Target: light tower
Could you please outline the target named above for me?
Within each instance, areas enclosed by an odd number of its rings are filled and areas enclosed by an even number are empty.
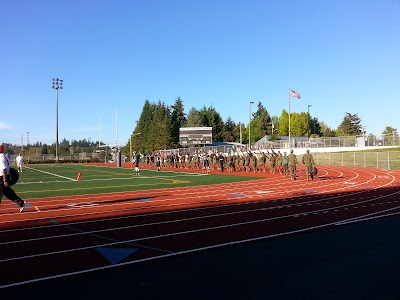
[[[59,89],[63,89],[63,80],[58,78],[53,78],[52,81],[52,88],[56,90],[56,161],[57,163],[59,159],[58,152],[58,91]]]

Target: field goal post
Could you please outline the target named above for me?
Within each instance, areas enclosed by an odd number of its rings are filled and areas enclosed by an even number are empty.
[[[118,146],[115,142],[113,143],[104,143],[99,141],[99,144],[96,146],[99,148],[105,148],[105,160],[107,163],[107,149],[110,149],[111,152],[110,153],[114,161],[115,162],[117,163],[117,167],[121,167],[121,163],[122,159],[119,145]]]

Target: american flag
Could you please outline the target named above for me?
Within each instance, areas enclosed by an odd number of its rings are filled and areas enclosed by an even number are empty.
[[[299,99],[301,98],[300,94],[291,89],[290,90],[290,95],[291,97],[295,97]]]

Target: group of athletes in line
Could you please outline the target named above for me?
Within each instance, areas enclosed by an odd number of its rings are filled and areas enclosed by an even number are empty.
[[[296,180],[296,171],[298,163],[297,157],[291,149],[289,155],[285,152],[276,151],[272,148],[268,149],[270,150],[253,152],[229,152],[226,154],[215,152],[181,152],[164,154],[160,152],[155,152],[143,155],[143,165],[146,167],[157,167],[157,171],[163,168],[189,169],[200,170],[204,172],[215,170],[233,172],[262,172],[266,173],[269,165],[269,171],[274,174],[278,173],[286,177],[290,177],[292,180]],[[313,180],[313,173],[311,172],[315,166],[313,157],[308,149],[301,159],[306,168],[307,180]]]
[[[208,153],[204,152],[192,153],[170,153],[165,155],[160,152],[153,152],[152,154],[143,156],[143,163],[145,167],[156,167],[158,172],[163,167],[170,168],[193,169],[202,170],[203,173],[212,170],[218,170],[222,172],[226,169],[229,172],[241,171],[250,172],[267,172],[267,163],[270,167],[270,172],[274,174],[277,172],[286,177],[290,176],[291,180],[296,180],[297,174],[296,170],[298,163],[296,155],[293,154],[293,149],[288,156],[285,151],[282,155],[280,151],[275,152],[273,148],[265,152],[260,150],[259,153],[251,152],[229,152],[225,155],[220,152],[214,152]],[[4,154],[4,147],[0,144],[0,204],[4,194],[9,199],[17,203],[21,212],[23,211],[26,202],[17,196],[11,187],[18,179],[13,179],[11,173],[10,162],[7,155]],[[302,162],[305,166],[305,173],[308,180],[312,180],[316,172],[315,164],[312,156],[308,149],[302,158]],[[135,166],[135,171],[136,175],[140,175],[139,163],[140,157],[140,153],[136,152],[132,158],[132,162]],[[18,173],[22,172],[23,158],[20,154],[17,159]]]

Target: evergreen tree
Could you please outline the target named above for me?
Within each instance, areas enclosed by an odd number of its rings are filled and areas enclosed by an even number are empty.
[[[41,151],[41,154],[48,154],[48,149],[47,144],[43,144]]]
[[[398,135],[398,131],[397,129],[390,126],[386,126],[382,133],[382,135]]]
[[[133,151],[139,151],[142,153],[147,153],[153,150],[151,147],[151,141],[146,137],[150,134],[152,130],[151,126],[155,109],[155,105],[150,103],[149,100],[146,100],[143,107],[142,112],[138,121],[136,128],[134,132],[137,133],[141,133],[140,135],[136,135],[134,140],[132,138],[132,147]]]
[[[187,122],[185,127],[200,127],[204,126],[201,113],[193,107],[192,107],[189,112],[187,116]]]
[[[171,117],[171,141],[173,145],[173,149],[179,146],[179,136],[180,132],[179,129],[187,124],[187,120],[184,112],[184,108],[182,100],[181,100],[179,96],[175,101],[174,105],[170,108],[172,108]]]
[[[236,125],[230,117],[229,116],[224,125],[223,140],[227,142],[238,142],[238,134],[236,130]]]
[[[391,146],[395,145],[395,141],[396,141],[400,140],[398,139],[399,135],[397,129],[390,126],[386,126],[384,131],[382,133],[384,140],[385,145],[389,145]]]
[[[327,136],[324,134],[327,134],[332,137],[335,136],[335,132],[327,126],[324,123],[324,125],[326,129],[324,132],[322,129],[322,122],[320,125],[320,121],[319,123],[318,118],[311,118],[310,121],[310,135],[314,137],[319,136]]]
[[[253,120],[257,123],[254,129],[255,134],[254,136],[256,141],[264,137],[264,136],[272,133],[272,125],[271,118],[267,110],[262,104],[260,101],[257,106],[257,110],[253,115]]]
[[[250,126],[250,130],[251,130],[250,134],[251,144],[255,143],[257,141],[266,135],[264,133],[261,122],[259,118],[254,117],[251,121]]]
[[[339,126],[338,128],[338,132],[342,135],[348,135],[352,136],[363,135],[362,125],[361,124],[361,120],[358,116],[357,114],[351,114],[347,112],[342,122]]]
[[[172,148],[170,127],[171,125],[170,112],[168,108],[165,104],[160,101],[156,105],[151,123],[150,130],[147,135],[148,144],[147,145],[147,152],[154,151],[152,150],[168,149]]]
[[[208,127],[212,127],[212,129],[213,141],[218,142],[223,142],[225,126],[223,121],[219,113],[212,107],[208,108],[204,107],[203,108],[200,112],[203,126]]]

